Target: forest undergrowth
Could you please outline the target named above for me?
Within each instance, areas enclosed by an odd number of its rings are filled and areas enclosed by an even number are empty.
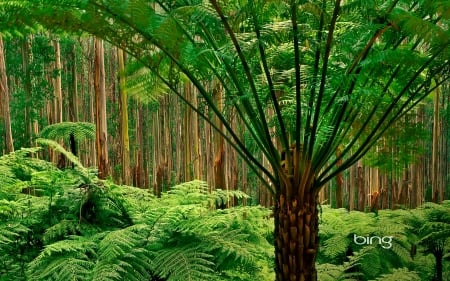
[[[238,206],[223,209],[216,206],[224,206],[230,200],[240,203],[247,195],[239,191],[210,190],[205,182],[196,180],[173,186],[159,198],[147,190],[115,184],[108,180],[98,180],[95,170],[83,167],[76,157],[53,141],[42,139],[37,142],[63,155],[74,165],[63,170],[39,158],[45,150],[41,148],[26,148],[0,157],[0,280],[151,280],[156,281],[195,280],[274,280],[273,222],[270,209],[257,206]],[[376,213],[367,213],[337,209],[324,205],[320,207],[320,250],[317,261],[320,280],[418,280],[450,280],[450,238],[450,201],[445,201],[441,204],[427,203],[417,209],[380,210]]]

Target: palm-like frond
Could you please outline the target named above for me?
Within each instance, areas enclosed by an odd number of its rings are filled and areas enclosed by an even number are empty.
[[[87,139],[94,140],[96,136],[95,133],[95,124],[87,122],[63,122],[55,124],[49,125],[42,129],[39,135],[42,138],[56,140],[63,139],[68,141],[71,134],[75,139],[77,141],[83,141]]]
[[[190,246],[167,248],[168,249],[162,249],[154,253],[155,257],[152,261],[153,269],[155,267],[157,274],[169,281],[194,280],[208,280],[214,276],[214,264],[211,260],[213,256],[205,253],[201,250],[196,249],[195,245],[190,245]]]
[[[85,280],[94,264],[91,257],[95,255],[95,243],[86,239],[80,238],[71,240],[62,240],[46,246],[45,248],[29,265],[28,273],[30,280],[68,280]]]

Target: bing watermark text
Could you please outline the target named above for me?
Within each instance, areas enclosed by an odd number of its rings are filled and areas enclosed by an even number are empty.
[[[380,245],[383,249],[388,249],[392,248],[392,242],[393,236],[382,236],[384,237],[376,236],[359,236],[355,234],[354,235],[353,242],[357,245],[371,245],[376,244]]]

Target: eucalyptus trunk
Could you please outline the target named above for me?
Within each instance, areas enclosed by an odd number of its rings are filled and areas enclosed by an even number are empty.
[[[94,85],[96,97],[96,147],[97,153],[98,173],[99,179],[105,179],[108,175],[108,158],[107,135],[106,105],[105,75],[104,60],[104,54],[103,41],[95,37],[94,42],[95,46],[94,69]]]
[[[0,35],[0,99],[1,97],[0,103],[2,107],[0,110],[1,111],[5,130],[5,148],[6,148],[5,152],[9,153],[14,151],[14,147],[11,126],[11,120],[9,100],[9,91],[7,75],[6,70],[5,56],[3,40]]]

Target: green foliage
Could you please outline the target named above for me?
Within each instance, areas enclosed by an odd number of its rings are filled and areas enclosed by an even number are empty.
[[[318,258],[318,264],[319,280],[431,280],[436,273],[434,258],[432,254],[439,250],[443,253],[449,253],[448,238],[449,207],[448,200],[441,204],[427,203],[421,208],[414,210],[380,210],[377,215],[355,211],[349,212],[343,209],[331,209],[327,206],[323,206],[323,213],[320,226],[321,243]],[[383,248],[383,242],[376,239],[370,244],[357,245],[354,240],[354,235],[366,237],[379,236],[377,237],[393,236],[392,247]],[[447,271],[450,264],[443,258],[443,272]]]
[[[87,122],[63,122],[55,124],[49,125],[42,129],[40,133],[40,137],[43,138],[55,140],[63,139],[69,142],[69,138],[72,134],[75,139],[78,142],[82,141],[86,139],[95,140],[95,124]]]
[[[384,274],[380,277],[375,280],[377,281],[420,281],[422,280],[418,274],[413,271],[409,271],[409,270],[405,268],[400,268],[402,269],[396,269],[390,274]]]
[[[0,158],[1,168],[20,166],[27,174],[18,179],[12,171],[4,174],[16,184],[22,183],[35,193],[22,194],[17,191],[2,188],[3,197],[0,201],[0,215],[2,219],[0,226],[1,280],[213,280],[249,280],[250,276],[259,276],[262,281],[273,275],[270,264],[273,257],[270,244],[267,239],[273,233],[268,210],[256,207],[236,208],[221,210],[216,209],[217,202],[225,202],[231,198],[247,196],[242,193],[221,191],[209,193],[206,183],[197,180],[172,187],[170,191],[157,198],[146,191],[130,187],[118,186],[107,181],[100,181],[78,162],[77,158],[54,141],[39,138],[38,143],[47,145],[64,155],[75,164],[75,169],[60,170],[42,160],[28,157],[29,152],[36,153],[38,149],[25,149]]]
[[[120,186],[107,181],[99,181],[83,167],[77,164],[77,169],[59,170],[49,163],[29,156],[37,153],[40,149],[23,149],[11,154],[0,157],[0,167],[6,171],[4,177],[18,186],[22,185],[32,189],[34,193],[24,194],[9,185],[7,189],[2,187],[0,203],[0,244],[1,280],[221,280],[245,281],[254,280],[273,280],[273,223],[270,218],[271,210],[259,207],[238,207],[217,209],[218,205],[232,199],[247,196],[242,193],[219,190],[209,193],[207,183],[197,180],[173,186],[159,198],[144,190],[126,186]],[[433,253],[433,242],[446,245],[449,203],[445,201],[442,205],[428,204],[417,210],[380,210],[378,214],[332,209],[324,205],[321,220],[321,245],[318,257],[319,280],[425,280],[433,277],[433,260],[428,253]],[[358,245],[354,243],[353,234],[364,236],[393,236],[392,247],[387,250],[376,243],[370,245]],[[78,159],[50,140],[39,140],[63,153],[76,163]],[[11,171],[10,167],[22,167],[27,176],[20,174],[21,180]],[[417,251],[411,259],[411,244],[417,245]],[[444,259],[444,269],[449,269],[448,261]],[[448,245],[443,251],[448,257]]]

